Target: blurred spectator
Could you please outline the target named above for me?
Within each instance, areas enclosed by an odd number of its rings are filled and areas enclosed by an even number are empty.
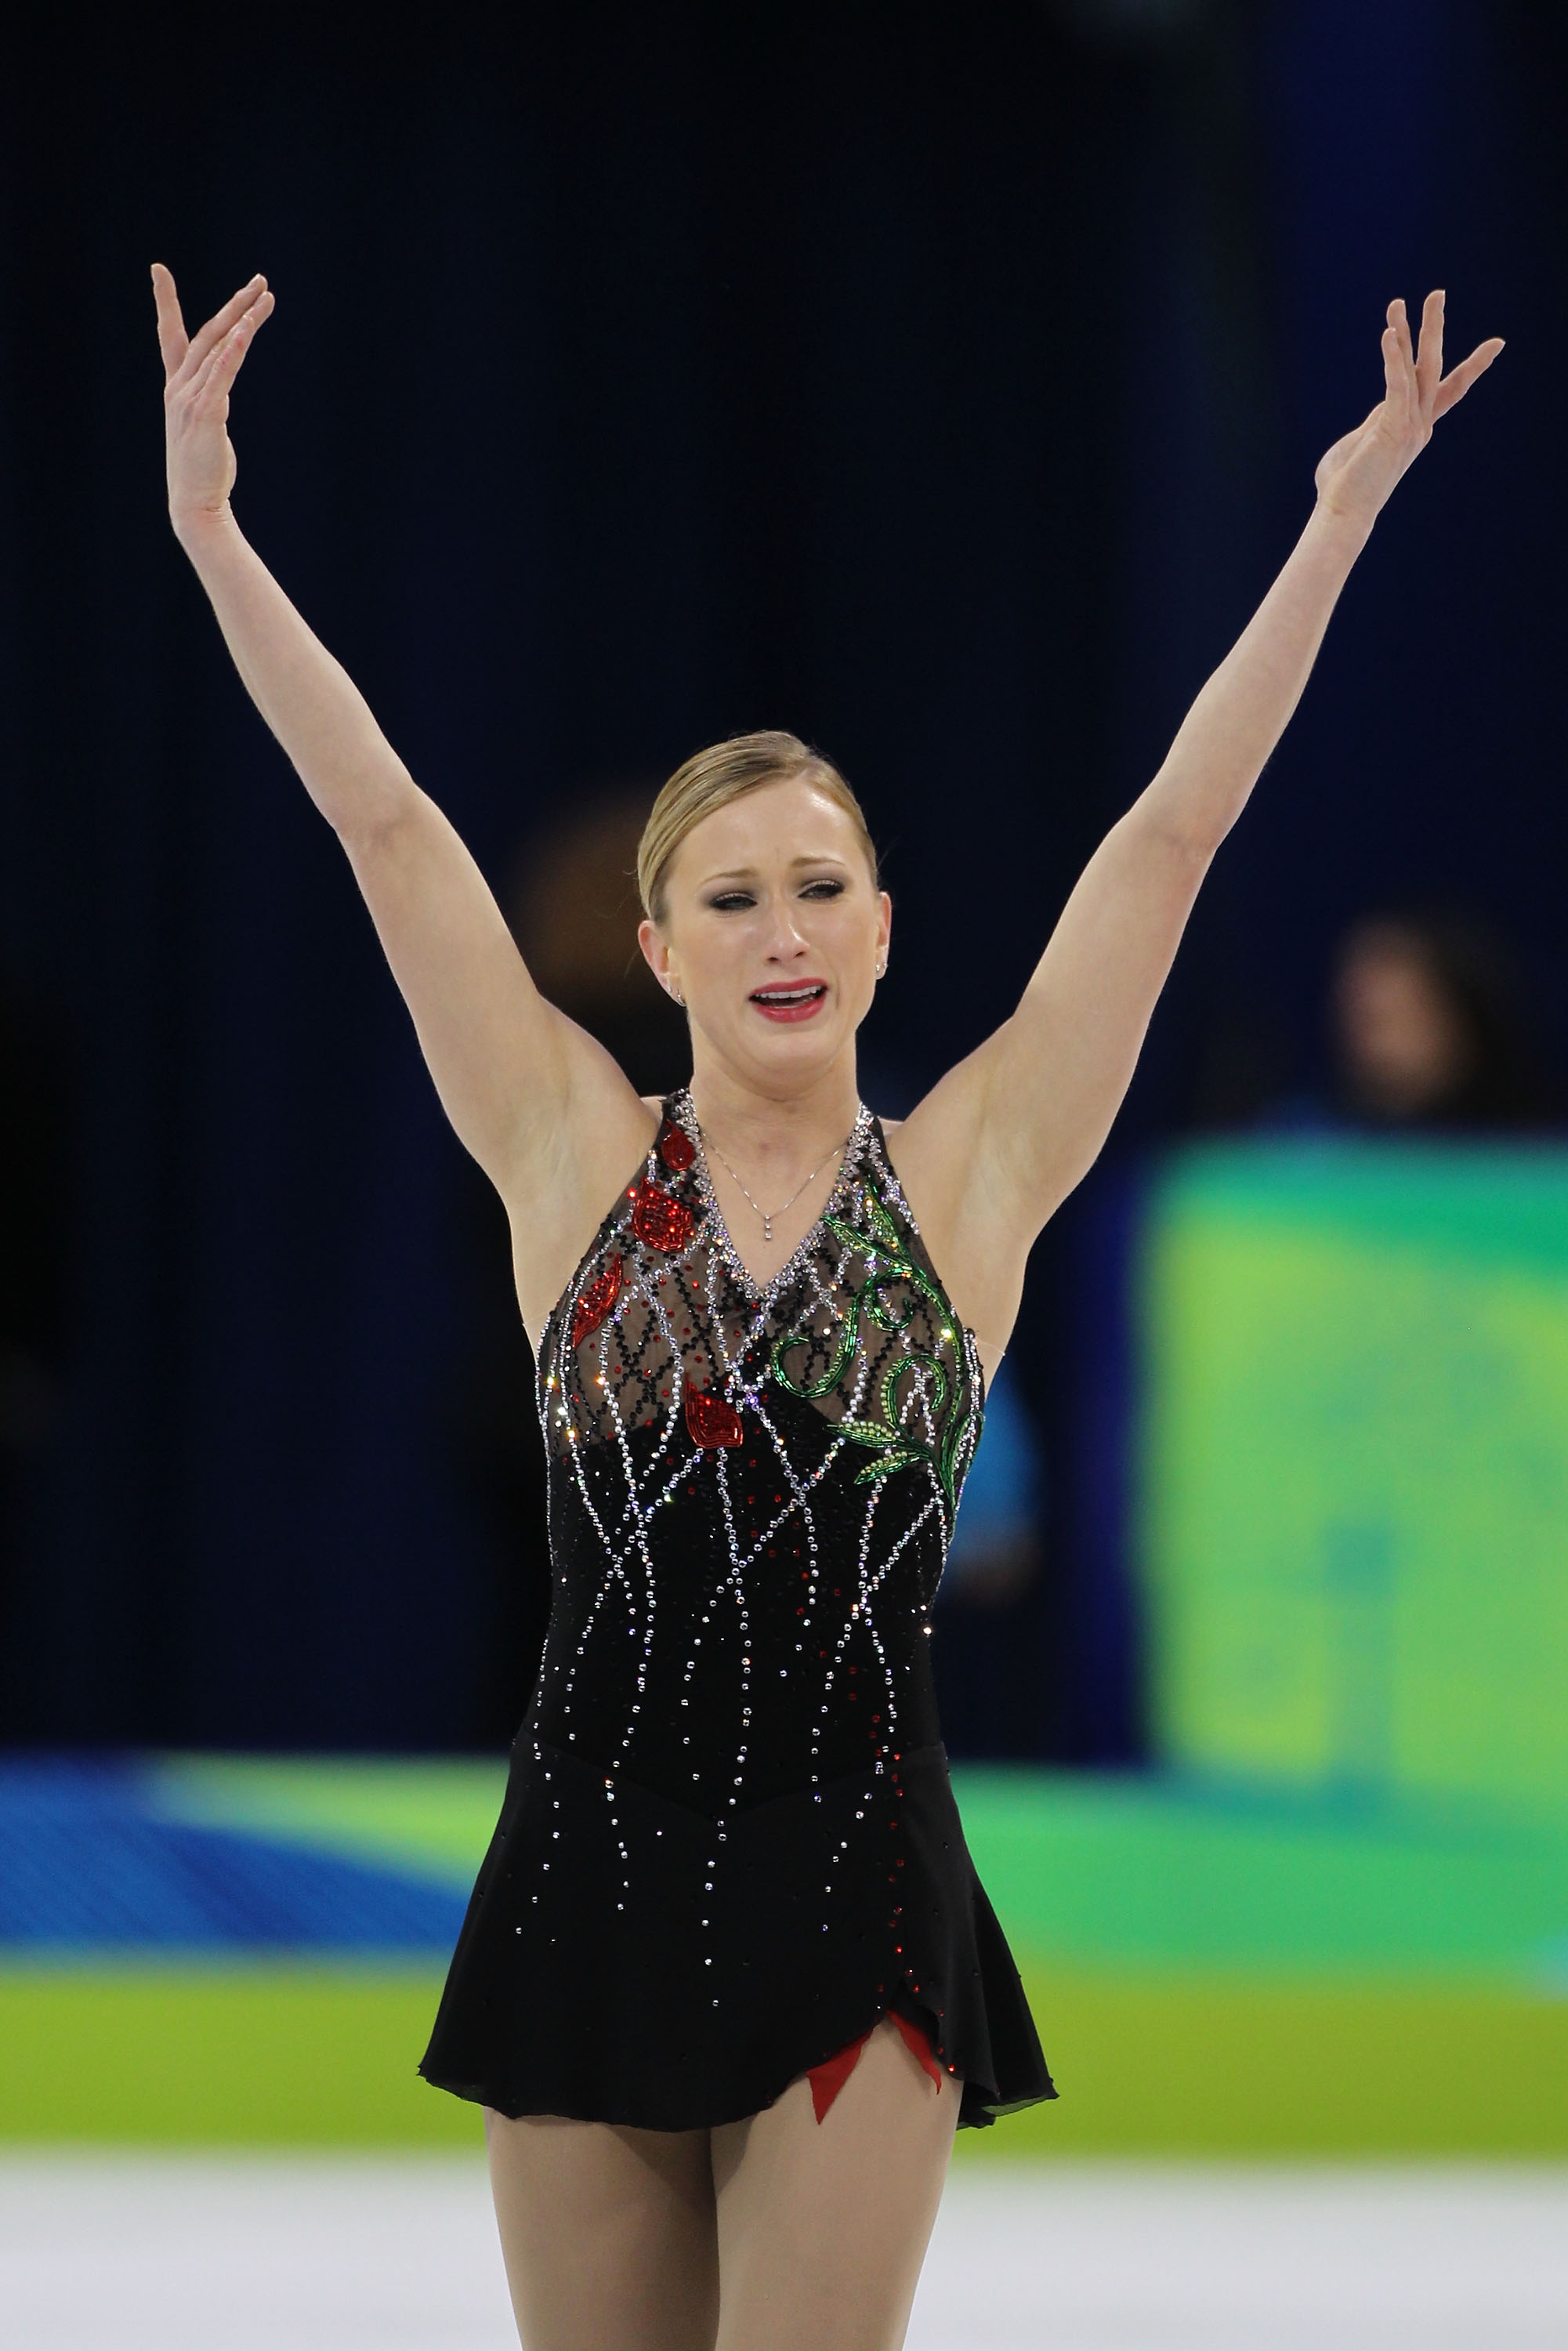
[[[1472,1131],[1528,1128],[1546,1123],[1554,1107],[1533,1043],[1521,979],[1507,949],[1482,924],[1459,914],[1431,912],[1374,914],[1358,922],[1340,943],[1332,988],[1338,1109],[1356,1123],[1382,1129]]]

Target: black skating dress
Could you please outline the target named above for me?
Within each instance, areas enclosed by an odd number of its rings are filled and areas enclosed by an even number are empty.
[[[954,1316],[893,1172],[879,1123],[862,1110],[825,1215],[765,1290],[746,1276],[713,1197],[688,1098],[673,1097],[644,1166],[615,1203],[546,1329],[538,1363],[538,1403],[549,1449],[553,1604],[538,1683],[515,1748],[501,1818],[479,1874],[421,2073],[434,2085],[498,2109],[674,2130],[716,2125],[758,2112],[892,2011],[924,2030],[942,2067],[962,2078],[961,2124],[1055,2095],[1011,1955],[966,1849],[940,1740],[929,1656],[930,1607],[982,1416],[982,1382],[973,1338]]]

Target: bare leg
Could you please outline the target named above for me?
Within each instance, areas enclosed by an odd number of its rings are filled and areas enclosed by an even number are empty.
[[[939,2093],[891,2022],[884,2020],[865,2045],[858,2064],[821,2125],[816,2122],[809,2084],[801,2077],[764,2114],[712,2130],[721,2289],[718,2351],[897,2351],[904,2342],[915,2291],[946,2176],[959,2104],[960,2084],[947,2076]]]
[[[707,2131],[669,2133],[546,2117],[510,2120],[486,2109],[486,2125],[492,2187],[511,2297],[523,2351],[713,2351],[718,2303],[715,2201]]]

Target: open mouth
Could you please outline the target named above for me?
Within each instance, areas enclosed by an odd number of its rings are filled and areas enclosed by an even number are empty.
[[[811,1018],[827,997],[827,983],[810,980],[785,987],[766,987],[751,992],[750,999],[766,1017],[776,1021],[797,1021]]]

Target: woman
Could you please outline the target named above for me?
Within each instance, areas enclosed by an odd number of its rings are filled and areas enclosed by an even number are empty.
[[[1441,377],[1442,296],[1429,297],[1415,351],[1402,305],[1389,308],[1381,403],[1322,461],[1314,514],[1253,622],[1197,699],[1159,774],[1092,859],[1013,1017],[887,1132],[858,1103],[854,1037],[888,959],[891,912],[859,808],[837,772],[788,735],[747,737],[698,755],[659,794],[640,852],[645,957],[690,1020],[693,1081],[667,1102],[639,1099],[601,1047],[539,998],[474,862],[241,536],[230,509],[229,391],[273,298],[258,277],[188,340],[168,271],[155,268],[172,518],[251,694],[349,853],[451,1123],[507,1202],[550,1460],[555,1604],[540,1676],[423,2071],[482,2105],[518,2332],[532,2351],[900,2344],[956,2126],[1052,2093],[1014,1969],[962,1845],[931,1701],[926,1617],[983,1401],[1011,1331],[1031,1240],[1094,1159],[1116,1111],[1200,880],[1293,710],[1340,589],[1393,485],[1501,344]]]

